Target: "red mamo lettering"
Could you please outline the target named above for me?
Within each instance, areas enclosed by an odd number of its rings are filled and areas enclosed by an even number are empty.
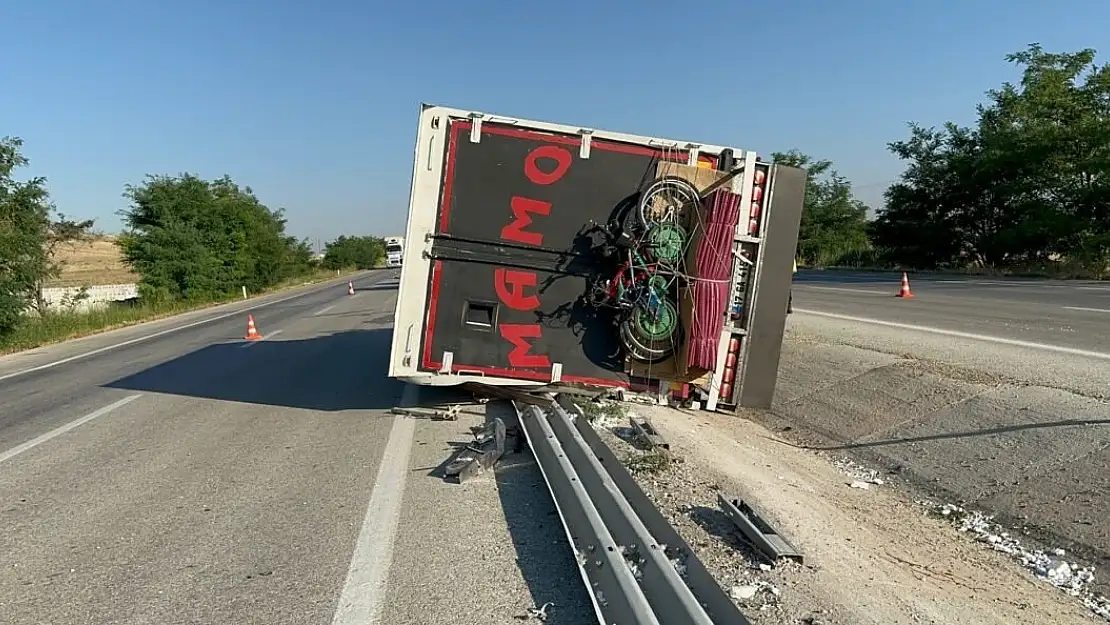
[[[546,355],[529,353],[532,346],[530,339],[536,339],[542,337],[542,327],[537,324],[500,324],[499,329],[500,333],[503,338],[513,344],[514,348],[510,352],[508,356],[510,367],[529,368],[545,368],[550,367],[550,360]]]
[[[501,301],[511,308],[521,311],[530,311],[540,307],[540,302],[536,294],[526,294],[524,289],[536,287],[538,279],[537,274],[532,272],[499,268],[495,270],[495,279],[494,283],[497,294]]]
[[[566,149],[551,145],[545,145],[532,150],[525,159],[524,169],[525,174],[532,183],[543,186],[552,184],[562,178],[568,170],[572,162],[572,156]],[[556,161],[556,168],[550,172],[545,172],[540,169],[537,162],[541,158],[547,158]]]
[[[531,311],[541,306],[537,293],[526,293],[526,289],[535,289],[539,277],[533,272],[496,268],[494,279],[494,286],[500,300],[508,307],[518,311]],[[511,343],[513,348],[508,355],[509,366],[515,368],[548,368],[552,365],[547,355],[530,353],[534,340],[542,338],[543,328],[538,324],[499,324],[499,331],[503,339]],[[551,211],[551,203],[514,195],[509,203],[514,219],[501,230],[501,239],[529,246],[542,246],[544,234],[524,230],[533,223],[532,215],[548,216]],[[525,157],[524,174],[533,184],[544,186],[557,182],[566,174],[574,159],[570,152],[558,146],[548,145],[535,148]],[[549,159],[555,162],[555,168],[549,172],[539,169],[539,159]]]
[[[533,222],[530,213],[546,216],[550,214],[551,203],[515,196],[511,200],[511,209],[515,219],[501,230],[502,239],[528,245],[538,246],[542,245],[543,237],[542,233],[530,232],[523,230]]]

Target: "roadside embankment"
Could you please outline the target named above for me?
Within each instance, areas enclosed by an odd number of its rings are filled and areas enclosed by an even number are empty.
[[[881,469],[912,488],[935,499],[996,515],[1000,523],[1041,544],[1060,548],[1088,564],[1110,572],[1110,407],[1110,359],[1024,346],[797,313],[787,324],[774,411],[751,417],[792,443],[840,458],[849,457]],[[1110,584],[1096,576],[1094,589],[1105,595]]]
[[[137,298],[124,302],[103,302],[103,306],[91,307],[73,307],[53,311],[44,316],[30,316],[9,336],[0,339],[0,356],[131,326],[190,312],[203,310],[241,301],[235,297],[220,300],[145,302]],[[262,291],[248,294],[248,300],[313,284],[319,284],[345,277],[352,277],[361,272],[354,270],[342,272],[322,271],[292,278]]]

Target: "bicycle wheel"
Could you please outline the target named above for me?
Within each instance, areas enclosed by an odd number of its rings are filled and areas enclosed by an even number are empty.
[[[640,198],[638,209],[639,218],[644,228],[649,229],[658,224],[665,223],[675,223],[684,227],[701,204],[697,189],[689,182],[679,177],[667,176],[658,179],[650,185]]]
[[[680,341],[681,325],[677,308],[670,300],[661,300],[653,310],[643,304],[637,304],[620,324],[620,335],[626,351],[632,358],[649,364],[661,361],[673,355]]]

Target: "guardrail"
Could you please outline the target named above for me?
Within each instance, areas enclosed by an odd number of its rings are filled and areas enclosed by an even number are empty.
[[[606,625],[751,625],[681,537],[658,510],[577,408],[563,397],[552,397],[549,405],[536,405],[514,402],[520,424],[548,486],[577,561],[599,623]]]

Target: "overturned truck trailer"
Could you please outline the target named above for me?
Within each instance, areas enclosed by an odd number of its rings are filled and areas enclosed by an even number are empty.
[[[765,163],[755,152],[737,148],[649,137],[424,105],[420,113],[407,228],[390,363],[390,376],[423,385],[455,385],[468,382],[541,388],[581,387],[622,388],[699,397],[707,409],[769,408],[774,391],[804,192],[805,170]]]

